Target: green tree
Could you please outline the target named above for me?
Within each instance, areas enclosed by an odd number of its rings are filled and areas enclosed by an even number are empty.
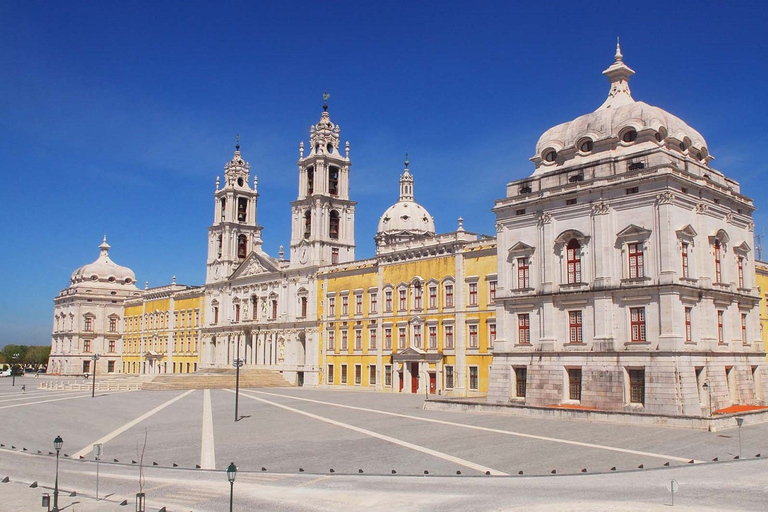
[[[24,363],[36,367],[47,364],[51,350],[51,346],[30,346],[25,355]]]
[[[8,364],[22,364],[25,362],[25,358],[26,354],[30,347],[25,345],[18,345],[10,344],[3,347],[0,353],[3,357],[4,361]],[[14,357],[17,353],[19,357]]]

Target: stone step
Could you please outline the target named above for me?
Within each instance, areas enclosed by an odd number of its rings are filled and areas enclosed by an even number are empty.
[[[234,388],[236,384],[236,377],[235,370],[223,369],[211,369],[189,374],[165,374],[155,376],[151,382],[143,383],[142,390],[199,389],[211,389]],[[292,386],[278,371],[249,369],[240,371],[240,388],[288,387]]]

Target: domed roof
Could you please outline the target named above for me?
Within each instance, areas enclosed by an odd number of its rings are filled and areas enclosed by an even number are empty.
[[[126,285],[135,286],[136,281],[134,272],[130,269],[126,267],[118,265],[111,260],[108,253],[110,246],[107,242],[105,234],[102,244],[99,247],[101,252],[98,258],[93,262],[83,266],[74,271],[71,276],[70,281],[73,285],[84,282],[93,283],[105,283],[115,285]]]
[[[540,138],[536,146],[536,154],[533,159],[542,158],[547,160],[547,154],[552,150],[558,152],[563,149],[574,147],[578,150],[588,139],[593,142],[611,138],[621,139],[625,133],[632,130],[636,132],[651,129],[658,133],[657,140],[663,140],[669,137],[676,140],[683,150],[693,147],[699,160],[710,160],[706,142],[700,133],[676,116],[662,109],[633,99],[628,86],[629,77],[635,72],[624,63],[618,43],[614,63],[603,72],[612,83],[609,95],[605,102],[595,111],[549,129]]]
[[[398,201],[387,209],[380,218],[377,231],[377,239],[384,235],[431,235],[435,233],[434,219],[425,208],[414,200],[413,187],[414,179],[408,168],[409,163],[406,155],[405,169],[400,179],[400,196]]]

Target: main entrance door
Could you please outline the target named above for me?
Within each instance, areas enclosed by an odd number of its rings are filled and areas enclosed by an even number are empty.
[[[417,393],[419,386],[419,364],[415,362],[410,364],[410,370],[412,383],[411,384],[411,389],[412,393]]]
[[[429,373],[429,394],[435,394],[436,392],[436,373]]]

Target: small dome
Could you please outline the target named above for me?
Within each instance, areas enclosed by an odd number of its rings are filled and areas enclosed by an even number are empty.
[[[99,248],[101,252],[98,258],[93,262],[83,266],[74,271],[71,276],[70,281],[72,285],[84,282],[93,283],[104,283],[118,285],[126,285],[135,286],[136,281],[134,272],[130,269],[126,267],[118,265],[111,260],[108,253],[110,245],[106,242],[106,234],[103,241]]]
[[[405,169],[400,179],[400,196],[398,202],[389,207],[380,218],[375,239],[381,243],[385,243],[426,236],[435,234],[435,226],[433,218],[426,209],[414,200],[414,179],[408,168],[409,163],[406,154]]]
[[[617,138],[626,142],[632,142],[637,133],[643,130],[652,129],[657,133],[657,140],[661,141],[669,137],[679,142],[681,150],[692,148],[697,159],[710,160],[706,142],[702,135],[678,117],[660,108],[632,99],[628,83],[633,71],[624,62],[618,43],[614,63],[603,72],[611,82],[608,99],[595,111],[549,129],[538,139],[534,159],[538,158],[553,163],[561,150],[576,147],[578,151],[587,152],[592,151],[592,144],[604,139]]]

